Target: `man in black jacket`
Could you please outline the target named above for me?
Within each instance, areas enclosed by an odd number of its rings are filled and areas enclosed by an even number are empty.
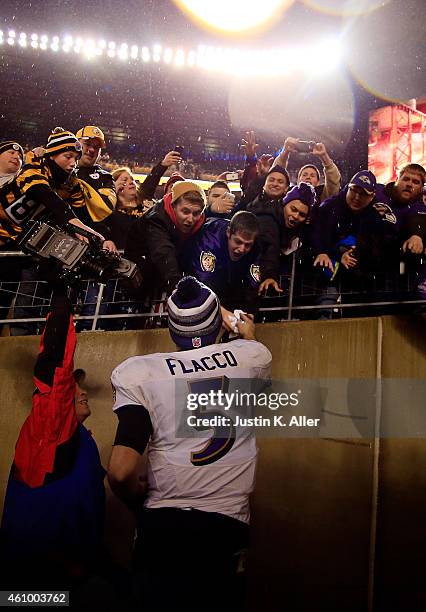
[[[181,181],[174,183],[171,192],[160,201],[141,219],[136,222],[129,232],[125,250],[125,256],[139,265],[144,279],[144,292],[157,288],[169,294],[182,276],[182,258],[184,253],[193,237],[204,223],[204,212],[206,204],[206,199],[203,189],[197,184],[191,181]]]
[[[335,196],[326,200],[320,208],[313,229],[312,237],[313,253],[315,257],[314,266],[322,269],[317,279],[323,289],[320,304],[335,304],[339,290],[345,292],[357,292],[371,298],[392,271],[399,272],[400,246],[404,237],[408,238],[411,233],[406,218],[400,218],[389,205],[382,200],[378,200],[378,192],[375,175],[367,170],[361,170],[352,177],[348,185]],[[331,309],[320,313],[323,318],[331,318]]]
[[[246,209],[252,211],[253,207],[259,208],[259,204],[266,209],[269,207],[269,204],[281,200],[289,190],[290,182],[290,178],[286,169],[281,166],[277,165],[269,170],[263,182],[256,183],[257,187],[257,195],[252,185],[244,194],[234,211]]]
[[[290,190],[283,199],[267,203],[259,202],[249,207],[250,212],[254,213],[258,218],[260,226],[260,234],[259,238],[262,250],[260,265],[261,275],[261,283],[259,287],[259,294],[266,293],[270,286],[279,293],[283,293],[279,285],[281,261],[281,255],[288,255],[298,248],[300,244],[299,239],[301,228],[306,222],[315,200],[315,193],[313,187],[304,182]]]

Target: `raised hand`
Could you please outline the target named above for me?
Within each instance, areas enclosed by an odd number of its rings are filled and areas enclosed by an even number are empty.
[[[244,150],[247,157],[254,157],[256,153],[256,150],[259,145],[257,145],[254,131],[248,131],[245,136],[241,142],[241,146]]]

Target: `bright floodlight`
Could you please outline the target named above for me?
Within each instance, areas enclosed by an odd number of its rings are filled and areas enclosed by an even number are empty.
[[[178,67],[184,66],[185,64],[185,54],[183,50],[182,49],[178,49],[176,52],[175,56],[174,65]]]
[[[148,47],[143,47],[142,50],[142,60],[145,62],[149,62],[150,60],[150,53]]]
[[[161,45],[157,44],[156,43],[153,47],[153,61],[155,62],[159,62],[161,59],[161,53],[162,49]]]
[[[164,51],[164,62],[168,64],[171,63],[171,62],[173,58],[173,53],[172,49],[168,48],[167,47]]]
[[[189,51],[187,58],[187,65],[191,67],[195,65],[197,56],[196,55],[195,51],[191,50],[192,51]]]
[[[308,75],[319,77],[336,69],[342,59],[342,47],[339,39],[335,38],[330,38],[323,41],[310,50],[310,53],[306,55],[306,61],[303,62],[304,70]]]
[[[84,48],[83,52],[86,59],[92,59],[95,55],[96,54],[95,41],[91,39],[87,39],[84,44]]]
[[[228,74],[241,78],[255,76],[265,78],[277,76],[300,75],[318,79],[336,69],[343,59],[341,40],[337,37],[314,41],[308,46],[299,45],[292,47],[287,46],[265,49],[249,49],[226,48],[200,45],[195,49],[184,50],[165,47],[157,43],[150,48],[129,43],[90,39],[84,39],[80,37],[64,36],[61,41],[58,36],[50,37],[36,34],[27,35],[23,32],[17,37],[14,30],[7,30],[7,36],[0,31],[0,42],[6,42],[13,47],[16,43],[23,47],[30,45],[34,49],[50,49],[55,52],[61,50],[66,53],[73,51],[88,59],[102,56],[104,50],[109,58],[117,58],[125,61],[130,58],[135,61],[163,63],[177,67],[198,67],[205,70]]]
[[[191,17],[206,27],[224,32],[233,33],[240,33],[259,28],[265,27],[284,10],[292,4],[293,0],[270,0],[261,4],[256,0],[213,0],[175,0],[175,3]]]

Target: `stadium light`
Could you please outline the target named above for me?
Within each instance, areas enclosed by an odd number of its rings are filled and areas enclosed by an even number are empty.
[[[145,62],[149,62],[151,57],[150,54],[148,47],[143,47],[141,53],[142,60]]]
[[[237,34],[264,28],[273,21],[292,4],[294,0],[270,0],[261,4],[252,0],[216,0],[212,1],[192,0],[174,0],[177,5],[193,20],[207,29],[229,34]]]
[[[227,48],[200,45],[195,49],[188,49],[165,47],[158,43],[142,46],[125,42],[119,43],[102,39],[97,40],[90,38],[74,37],[70,35],[62,36],[50,36],[33,33],[29,36],[22,31],[17,38],[15,30],[9,29],[3,36],[0,31],[0,44],[6,41],[12,47],[17,43],[23,48],[29,47],[33,49],[50,50],[56,53],[60,51],[67,53],[73,51],[87,59],[101,58],[104,53],[109,58],[124,61],[131,59],[135,61],[162,63],[176,67],[200,68],[212,72],[224,73],[234,77],[248,77],[252,76],[269,77],[299,74],[314,78],[320,78],[338,67],[343,57],[342,41],[337,38],[326,38],[308,46],[300,46],[264,49],[260,50]]]
[[[192,51],[189,51],[187,58],[187,64],[189,67],[193,67],[195,65],[196,61],[196,55],[195,51],[191,50]]]
[[[178,49],[176,52],[175,56],[174,65],[178,67],[181,67],[185,65],[185,54],[183,50],[182,49]]]
[[[85,41],[84,40],[82,46],[84,57],[89,60],[94,58],[96,54],[96,45],[94,40],[90,39],[89,39]]]
[[[159,62],[161,59],[161,53],[162,49],[161,45],[157,44],[156,43],[153,47],[153,61],[155,62]]]
[[[170,64],[173,58],[173,53],[172,49],[168,48],[167,47],[164,51],[164,55],[163,57],[164,61],[166,64]]]

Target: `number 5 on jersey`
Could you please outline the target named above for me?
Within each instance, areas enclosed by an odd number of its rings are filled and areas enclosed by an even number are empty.
[[[199,405],[194,414],[198,418],[211,418],[217,416],[223,421],[226,419],[227,425],[221,425],[215,428],[212,436],[201,451],[191,452],[191,463],[195,466],[201,466],[208,465],[217,461],[226,455],[231,449],[235,441],[235,427],[231,418],[223,412],[215,408],[206,410],[206,407]],[[214,378],[188,381],[188,384],[190,393],[197,394],[222,391],[223,393],[227,392],[229,385],[229,380],[226,376]],[[193,427],[198,431],[203,431],[213,428],[209,425],[198,425]]]

